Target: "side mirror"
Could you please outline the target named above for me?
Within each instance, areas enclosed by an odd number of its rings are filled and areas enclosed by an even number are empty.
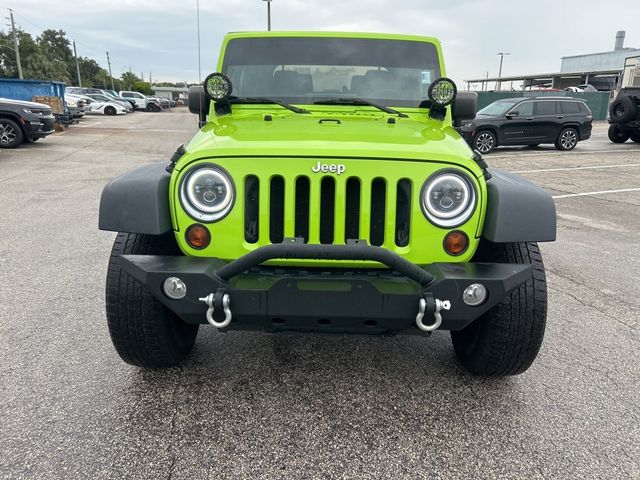
[[[509,112],[506,116],[507,119],[511,119],[511,118],[519,116],[519,111],[516,110],[514,111]]]
[[[458,92],[452,106],[452,114],[454,126],[460,127],[462,120],[472,120],[475,118],[477,110],[477,104],[478,96],[476,92]]]
[[[201,84],[200,86],[195,86],[189,87],[188,96],[188,102],[189,110],[191,113],[199,115],[199,126],[202,127],[206,121],[209,108],[209,102],[205,94],[204,88]]]

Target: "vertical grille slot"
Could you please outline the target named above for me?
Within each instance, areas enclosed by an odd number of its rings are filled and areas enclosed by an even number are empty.
[[[361,193],[360,182],[358,178],[352,177],[346,181],[345,210],[345,242],[350,239],[359,239],[360,205],[360,197]]]
[[[320,244],[332,244],[334,240],[334,228],[335,206],[335,180],[331,177],[324,177],[321,182],[320,195],[321,193],[320,204]]]
[[[398,182],[397,186],[395,237],[395,242],[397,246],[404,247],[409,244],[411,209],[411,185],[410,181],[406,179],[403,179]]]
[[[309,218],[310,196],[310,183],[308,177],[300,177],[296,179],[295,188],[295,228],[294,226],[295,237],[300,238],[304,238],[305,243],[308,243],[309,239]]]
[[[269,221],[270,242],[274,244],[283,242],[284,236],[284,179],[280,176],[275,176],[271,178],[270,187],[270,203],[269,210],[270,214]]]
[[[386,192],[386,184],[383,178],[377,178],[373,180],[371,190],[371,209],[370,232],[370,245],[380,246],[383,245],[384,241],[385,214]]]
[[[258,239],[259,225],[259,179],[254,175],[250,175],[245,180],[245,186],[244,190],[245,200],[244,205],[245,227],[244,229],[245,241],[252,244],[257,243]]]

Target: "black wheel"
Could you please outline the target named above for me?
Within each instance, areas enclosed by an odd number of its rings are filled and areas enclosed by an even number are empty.
[[[578,142],[578,133],[576,129],[570,127],[562,129],[555,142],[555,147],[559,150],[564,151],[568,151],[573,150],[576,146]]]
[[[461,331],[452,331],[451,336],[454,348],[458,358],[462,365],[474,375],[499,376],[520,374],[528,369],[536,357],[543,340],[546,321],[547,299],[546,277],[540,251],[536,243],[524,243],[494,244],[483,240],[474,258],[473,262],[490,262],[532,265],[532,275],[528,281],[483,315]]]
[[[625,96],[617,99],[612,102],[609,109],[610,118],[613,122],[620,123],[626,123],[635,119],[637,112],[637,108],[633,99],[633,98]]]
[[[15,148],[23,143],[24,136],[22,131],[18,124],[12,120],[8,119],[0,118],[0,148]]]
[[[146,109],[149,112],[158,112],[162,109],[157,105],[152,103],[148,103]]]
[[[621,129],[618,125],[612,124],[608,130],[608,137],[612,143],[624,143],[630,138],[630,134]]]
[[[192,350],[199,326],[187,324],[162,304],[141,285],[137,281],[121,270],[117,262],[117,257],[123,254],[144,254],[181,255],[172,234],[161,236],[119,233],[115,239],[109,263],[106,284],[106,314],[110,335],[117,352],[124,361],[130,364],[148,368],[165,368],[178,365]]]
[[[117,114],[115,107],[110,106],[106,106],[104,111],[106,115],[113,116]]]
[[[497,140],[494,133],[489,130],[480,130],[477,134],[473,142],[474,148],[484,154],[489,153],[494,150],[497,145]]]
[[[634,131],[629,133],[629,137],[632,141],[636,143],[640,143],[640,131]]]

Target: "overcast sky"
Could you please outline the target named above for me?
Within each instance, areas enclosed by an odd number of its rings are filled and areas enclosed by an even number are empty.
[[[556,0],[519,1],[493,0],[272,0],[272,21],[274,30],[335,30],[409,33],[436,36],[442,42],[448,74],[460,83],[463,79],[497,75],[499,61],[496,52],[511,52],[504,62],[503,75],[559,71],[561,56],[612,50],[617,29],[627,31],[625,47],[640,47],[640,0],[613,1],[597,0],[568,1]],[[36,36],[43,28],[63,29],[77,41],[79,55],[93,57],[106,68],[105,49],[111,52],[113,74],[118,75],[128,68],[147,79],[150,71],[155,81],[197,81],[196,0],[0,0],[0,8],[14,8],[18,25]],[[200,0],[200,13],[203,76],[215,69],[221,39],[226,31],[266,30],[266,3],[262,0]]]

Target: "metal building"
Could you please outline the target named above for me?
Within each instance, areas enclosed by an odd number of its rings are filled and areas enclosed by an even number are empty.
[[[567,87],[589,84],[601,91],[608,91],[614,89],[623,70],[626,58],[640,55],[640,49],[624,47],[625,31],[617,31],[614,49],[612,51],[561,57],[560,72],[520,75],[515,76],[472,79],[467,80],[470,89],[473,84],[480,84],[479,90],[489,89],[489,84],[495,82],[495,90],[502,90],[507,82],[520,84],[522,90],[536,88],[548,88],[561,90]]]

